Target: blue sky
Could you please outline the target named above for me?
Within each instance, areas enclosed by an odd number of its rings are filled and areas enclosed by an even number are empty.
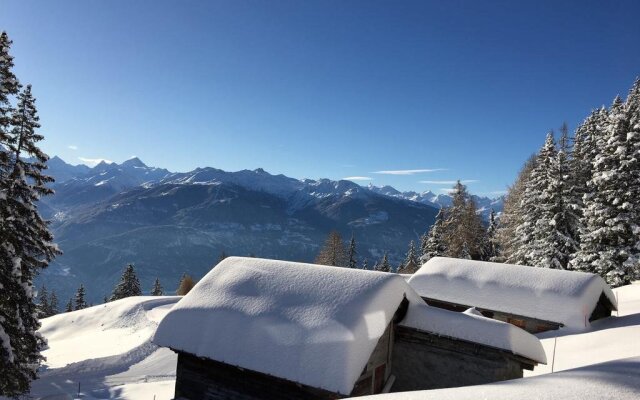
[[[200,166],[213,166],[227,170],[261,168],[299,178],[369,177],[374,185],[390,184],[402,190],[445,190],[454,179],[467,180],[471,192],[487,194],[504,190],[513,180],[523,161],[542,144],[546,132],[566,121],[573,130],[592,108],[610,103],[616,94],[625,95],[640,70],[640,1],[399,1],[14,1],[0,0],[0,29],[6,30],[14,41],[15,71],[23,83],[33,83],[45,136],[44,150],[73,163],[100,158],[121,162],[135,154],[148,164],[182,172]]]

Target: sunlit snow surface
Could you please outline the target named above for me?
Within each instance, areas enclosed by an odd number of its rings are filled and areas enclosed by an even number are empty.
[[[149,341],[158,323],[180,298],[176,296],[153,297],[143,296],[129,298],[73,312],[60,314],[43,320],[40,332],[48,339],[48,347],[43,353],[47,360],[40,372],[40,378],[32,384],[31,396],[35,399],[60,400],[77,398],[79,382],[82,399],[153,399],[155,394],[156,400],[171,399],[174,392],[176,355],[168,349],[159,348]]]

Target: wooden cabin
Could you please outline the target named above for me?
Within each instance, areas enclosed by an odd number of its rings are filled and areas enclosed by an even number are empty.
[[[486,317],[510,323],[532,333],[537,333],[567,327],[573,329],[586,329],[592,321],[610,316],[613,310],[617,310],[617,302],[611,289],[600,276],[589,273],[486,262],[439,257],[434,257],[425,264],[407,281],[428,305],[458,312],[474,307]]]
[[[216,266],[161,321],[153,340],[158,345],[170,348],[178,354],[175,394],[176,399],[238,399],[247,400],[270,399],[331,399],[367,395],[391,391],[425,389],[446,386],[459,386],[522,377],[522,368],[531,368],[539,362],[546,362],[545,354],[537,338],[513,326],[476,315],[447,311],[427,306],[402,277],[395,274],[250,258],[229,257]],[[446,369],[452,373],[450,380],[438,382],[432,378]]]

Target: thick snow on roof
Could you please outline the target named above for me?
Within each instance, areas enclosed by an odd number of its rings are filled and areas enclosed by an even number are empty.
[[[418,303],[412,303],[406,316],[400,323],[400,325],[414,328],[422,331],[434,333],[439,335],[481,344],[491,347],[506,350],[518,355],[522,356],[543,364],[547,362],[545,352],[540,342],[536,337],[525,331],[510,324],[484,317],[473,308],[461,313],[454,312]]]
[[[428,260],[414,275],[408,282],[422,297],[536,318],[543,320],[560,323],[572,328],[583,328],[595,307],[600,296],[603,292],[615,307],[617,303],[612,291],[602,278],[594,274],[550,269],[439,257]]]
[[[154,342],[159,345],[335,392],[348,394],[364,368],[373,350],[407,292],[412,290],[400,276],[385,273],[261,259],[230,257],[221,262],[200,281],[165,317],[155,333]]]

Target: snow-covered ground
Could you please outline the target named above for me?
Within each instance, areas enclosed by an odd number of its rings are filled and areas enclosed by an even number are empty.
[[[42,320],[41,332],[48,339],[49,347],[43,354],[48,358],[38,380],[34,382],[31,396],[35,399],[76,399],[80,382],[81,399],[143,399],[155,400],[171,399],[174,391],[176,357],[170,350],[155,347],[150,341],[158,323],[180,298],[176,297],[134,297],[70,313],[62,314]],[[640,399],[640,282],[615,290],[620,310],[613,317],[594,323],[587,332],[572,333],[562,330],[539,334],[545,349],[549,365],[540,365],[523,379],[478,386],[373,396],[376,400],[479,399],[565,399],[586,400],[607,398],[616,399]],[[556,344],[555,361],[553,354],[554,340]],[[550,374],[553,363],[554,374]]]
[[[48,347],[43,353],[47,359],[40,373],[40,378],[33,383],[31,395],[34,399],[60,400],[77,398],[79,385],[82,399],[135,399],[164,400],[173,398],[175,378],[176,356],[171,350],[156,347],[150,340],[159,322],[180,298],[176,296],[155,297],[143,296],[124,299],[74,312],[60,314],[43,320],[40,332],[48,339]]]

